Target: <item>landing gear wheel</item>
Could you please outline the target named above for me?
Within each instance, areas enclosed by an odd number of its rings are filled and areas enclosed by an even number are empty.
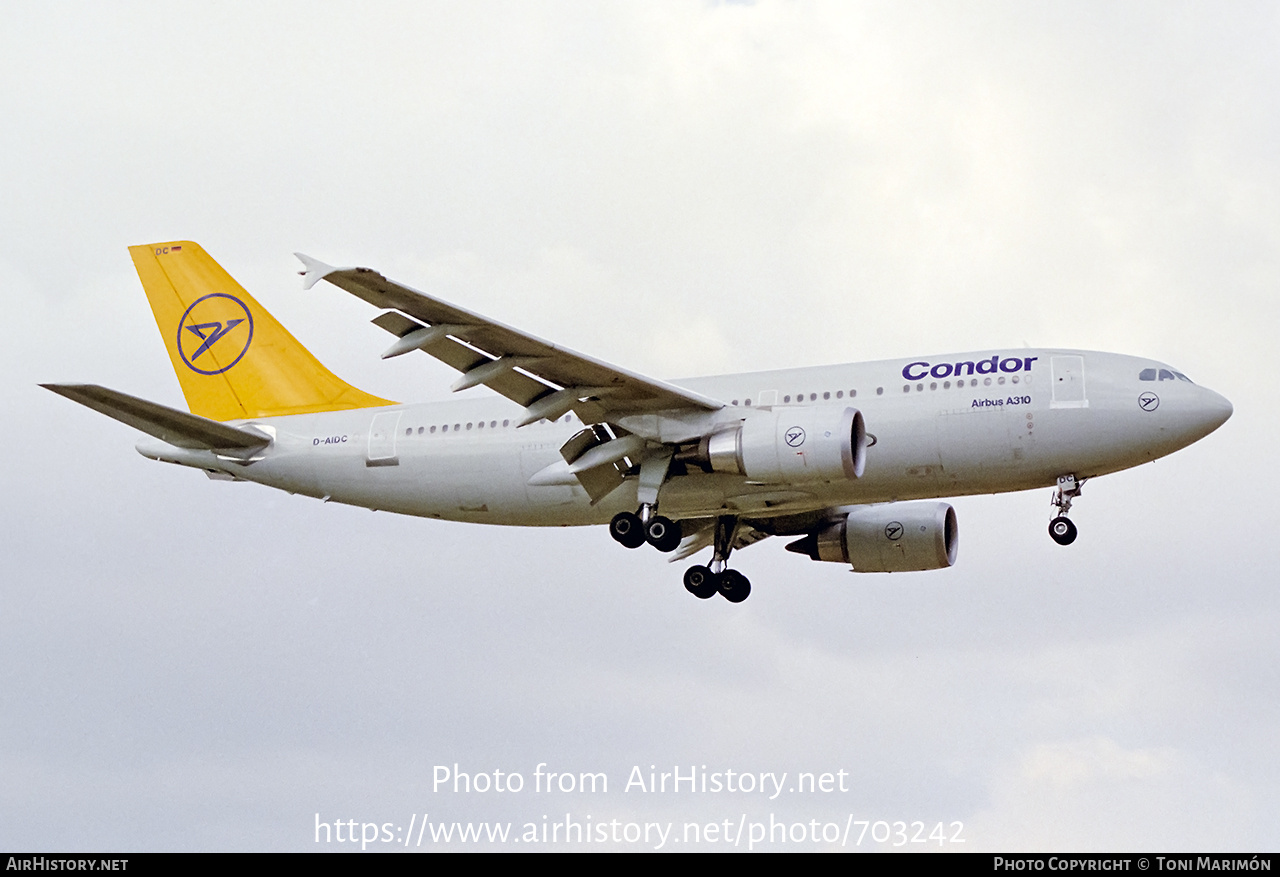
[[[751,590],[751,585],[746,576],[734,570],[726,570],[717,577],[717,587],[721,595],[731,603],[741,603],[749,597]]]
[[[647,541],[660,552],[668,553],[678,548],[682,538],[682,531],[679,523],[662,516],[655,516],[648,523],[646,534]]]
[[[1052,539],[1057,543],[1061,545],[1068,545],[1075,541],[1078,533],[1076,526],[1066,517],[1060,516],[1054,518],[1050,523],[1049,528],[1049,532]]]
[[[630,512],[621,512],[614,516],[609,525],[610,534],[614,540],[628,548],[637,548],[645,543],[645,529],[640,520],[639,516]]]
[[[684,575],[684,587],[692,594],[700,599],[708,599],[717,593],[716,577],[708,567],[696,565],[686,571]]]

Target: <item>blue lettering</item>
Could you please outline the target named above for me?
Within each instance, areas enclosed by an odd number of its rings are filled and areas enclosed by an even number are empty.
[[[976,374],[989,375],[1001,372],[1012,373],[1031,370],[1033,362],[1037,361],[1038,357],[1001,357],[996,355],[988,359],[977,362],[971,361],[933,364],[927,361],[916,361],[910,363],[901,370],[902,377],[909,381],[918,381],[927,376],[937,379],[968,376]]]

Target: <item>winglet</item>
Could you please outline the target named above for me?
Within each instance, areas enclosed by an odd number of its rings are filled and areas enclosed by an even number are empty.
[[[309,290],[317,282],[337,269],[319,260],[301,253],[295,252],[294,255],[304,264],[304,270],[298,273],[304,278],[303,283],[304,290]]]

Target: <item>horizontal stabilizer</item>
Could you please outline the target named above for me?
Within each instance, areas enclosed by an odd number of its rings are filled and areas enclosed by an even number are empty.
[[[239,428],[135,397],[96,385],[72,384],[41,384],[41,386],[177,447],[189,449],[226,450],[259,448],[269,443],[272,438],[255,430]]]

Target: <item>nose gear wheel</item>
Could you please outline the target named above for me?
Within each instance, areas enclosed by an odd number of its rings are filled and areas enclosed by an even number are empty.
[[[1050,503],[1057,508],[1059,514],[1051,520],[1048,528],[1050,536],[1057,544],[1065,546],[1074,542],[1078,534],[1077,526],[1067,517],[1074,499],[1079,496],[1085,479],[1078,480],[1074,474],[1058,476],[1056,491]]]

